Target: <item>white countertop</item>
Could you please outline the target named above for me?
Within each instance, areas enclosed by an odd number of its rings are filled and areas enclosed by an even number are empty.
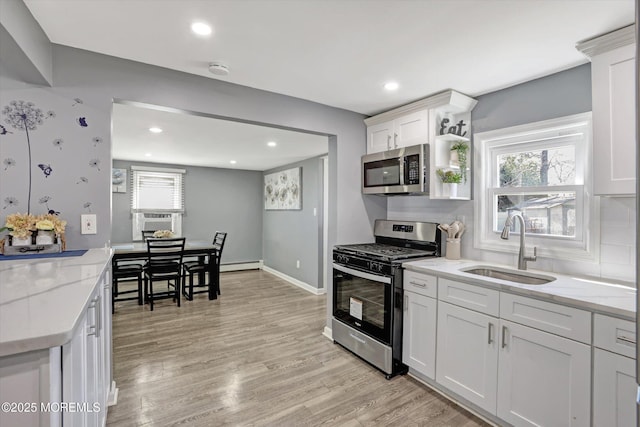
[[[90,249],[83,256],[52,258],[40,258],[16,260],[8,260],[0,262],[0,357],[13,354],[63,345],[71,339],[74,330],[90,302],[90,297],[105,267],[111,264],[112,249]]]
[[[636,289],[619,284],[609,283],[604,280],[580,277],[540,271],[532,269],[528,271],[542,275],[556,277],[555,281],[540,285],[527,285],[471,274],[460,270],[475,266],[490,266],[518,271],[515,267],[470,260],[448,260],[443,258],[406,262],[402,264],[406,269],[435,275],[453,280],[459,280],[468,283],[497,289],[556,302],[635,321],[636,309]]]

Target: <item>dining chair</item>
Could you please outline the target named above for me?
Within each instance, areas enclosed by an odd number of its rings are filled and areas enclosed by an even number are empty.
[[[153,237],[154,233],[158,230],[141,230],[143,242],[144,241],[145,241],[149,238],[153,238],[154,236]]]
[[[227,233],[216,231],[213,241],[213,245],[215,252],[206,260],[202,257],[196,261],[188,261],[183,264],[184,275],[189,276],[188,287],[188,291],[186,280],[183,284],[183,294],[187,300],[193,300],[193,294],[209,292],[209,299],[217,299],[216,295],[220,295],[220,264],[222,252],[227,235]],[[194,275],[198,274],[198,283],[194,285]],[[194,287],[207,289],[194,291]],[[206,279],[206,272],[209,272],[208,282]]]
[[[136,263],[125,259],[114,259],[113,264],[113,269],[112,274],[113,278],[112,301],[112,314],[115,313],[115,302],[120,301],[137,300],[139,305],[143,305],[143,292],[142,288],[143,272],[143,267],[140,263]],[[119,286],[120,282],[131,281],[136,279],[137,283],[137,289],[122,291]],[[133,297],[121,297],[121,295],[126,295],[136,293],[137,295]]]
[[[182,277],[182,270],[185,242],[185,238],[147,238],[147,262],[144,268],[144,285],[146,298],[150,305],[150,310],[153,311],[154,307],[154,301],[157,299],[172,298],[177,302],[177,306],[180,307],[180,293]],[[154,293],[153,284],[158,281],[167,281],[167,290],[162,292]]]

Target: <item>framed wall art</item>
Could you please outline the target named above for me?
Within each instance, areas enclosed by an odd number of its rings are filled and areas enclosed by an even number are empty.
[[[302,166],[273,173],[264,176],[264,202],[265,210],[302,210],[302,193],[301,182]]]
[[[127,183],[127,169],[112,168],[112,193],[126,193]]]

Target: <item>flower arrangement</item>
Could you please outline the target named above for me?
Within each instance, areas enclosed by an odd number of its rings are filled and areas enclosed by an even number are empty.
[[[62,236],[65,232],[67,221],[60,219],[56,214],[44,214],[36,217],[36,229],[41,230],[45,230],[54,231],[56,236]]]
[[[455,172],[451,170],[445,171],[441,169],[437,169],[436,173],[443,183],[454,183],[458,184],[462,182],[462,174],[458,172]]]
[[[54,231],[56,236],[60,236],[63,235],[66,227],[66,222],[55,215],[51,214],[47,214],[36,216],[26,213],[24,214],[18,213],[7,215],[5,222],[5,226],[0,229],[0,231],[9,230],[11,236],[20,239],[26,239],[30,237],[35,230],[41,230]]]
[[[11,236],[20,239],[27,239],[32,235],[32,231],[35,229],[36,217],[28,213],[24,214],[16,213],[7,216],[4,227],[0,230],[9,230]]]
[[[170,230],[158,230],[154,232],[153,237],[156,238],[170,238],[174,237],[174,233]]]

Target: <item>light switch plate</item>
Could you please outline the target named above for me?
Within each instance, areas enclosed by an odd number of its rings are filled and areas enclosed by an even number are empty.
[[[95,214],[81,214],[81,234],[97,234],[97,219]]]

